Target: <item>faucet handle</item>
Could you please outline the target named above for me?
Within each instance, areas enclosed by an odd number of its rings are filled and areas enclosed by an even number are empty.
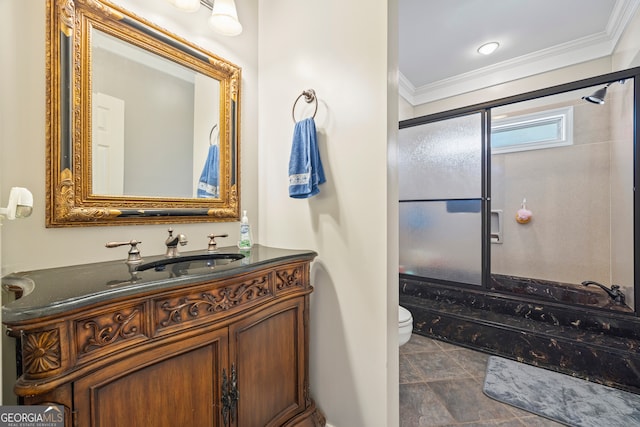
[[[108,248],[112,248],[127,245],[131,246],[128,252],[128,257],[125,263],[132,264],[139,264],[142,260],[140,252],[136,245],[143,243],[134,239],[127,242],[109,242],[104,245]]]
[[[210,252],[216,252],[217,250],[217,244],[215,240],[216,237],[224,238],[228,237],[228,234],[222,234],[218,235],[210,234],[207,237],[210,239],[208,244],[208,248],[207,251]]]

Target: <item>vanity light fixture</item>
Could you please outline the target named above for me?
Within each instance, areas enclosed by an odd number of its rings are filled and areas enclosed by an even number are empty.
[[[212,10],[209,20],[210,25],[214,31],[222,35],[229,36],[235,36],[240,34],[243,28],[238,19],[236,6],[234,0],[167,0],[169,3],[183,11],[188,12],[195,12],[203,5]]]
[[[31,215],[33,207],[33,195],[28,189],[20,187],[13,187],[10,192],[8,206],[5,208],[0,208],[0,217],[5,217],[10,220],[18,218],[25,218]]]
[[[499,43],[494,41],[495,42],[489,42],[482,45],[477,49],[477,52],[483,55],[489,55],[496,51],[500,45]]]
[[[199,10],[201,4],[201,0],[166,0],[171,4],[177,8],[185,12],[195,12]]]
[[[212,7],[212,13],[209,22],[214,31],[226,36],[234,36],[239,35],[242,31],[242,26],[238,19],[236,6],[234,0],[214,0]],[[206,4],[208,0],[202,0]]]

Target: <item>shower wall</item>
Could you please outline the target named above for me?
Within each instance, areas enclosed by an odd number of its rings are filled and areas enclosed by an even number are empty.
[[[610,122],[602,108],[609,110],[609,105],[597,106],[582,102],[574,104],[574,144],[569,146],[492,155],[492,198],[491,209],[503,209],[503,243],[491,245],[492,272],[496,273],[575,283],[588,279],[608,282],[610,205],[610,180],[609,176],[610,154],[609,126],[601,126],[603,121]],[[532,222],[520,225],[515,219],[515,213],[520,207],[524,197],[527,201],[527,208],[533,212]]]
[[[503,209],[503,223],[502,244],[491,244],[491,269],[493,273],[579,284],[585,280],[594,280],[607,285],[614,283],[622,285],[629,305],[633,303],[633,172],[632,103],[627,99],[633,92],[632,84],[611,86],[605,105],[590,104],[579,99],[554,105],[547,105],[537,110],[573,106],[573,145],[544,149],[493,155],[491,165],[491,209]],[[520,207],[524,197],[527,201],[527,208],[533,211],[533,220],[527,224],[518,224],[515,219],[515,213]],[[536,112],[534,108],[517,114]]]

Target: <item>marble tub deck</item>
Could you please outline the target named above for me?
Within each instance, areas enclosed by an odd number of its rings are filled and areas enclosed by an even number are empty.
[[[483,386],[489,355],[461,347],[413,334],[411,340],[400,349],[400,427],[464,426],[469,427],[560,427],[563,425],[496,401],[483,394]]]

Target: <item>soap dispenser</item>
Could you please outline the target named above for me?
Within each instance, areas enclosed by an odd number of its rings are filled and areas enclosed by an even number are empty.
[[[247,215],[247,211],[243,209],[243,215],[241,219],[240,228],[240,237],[238,243],[238,248],[241,250],[249,250],[252,246],[251,230]]]

